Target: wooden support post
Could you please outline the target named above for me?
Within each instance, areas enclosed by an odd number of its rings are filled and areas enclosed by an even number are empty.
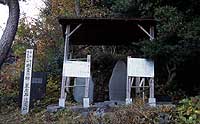
[[[154,37],[153,38],[151,34],[152,32],[154,36],[154,27],[152,29],[152,25],[150,28],[150,33],[140,25],[138,23],[138,27],[151,38],[149,39],[152,40],[154,39]]]
[[[129,98],[129,82],[128,69],[130,68],[127,68],[127,73],[126,86],[126,101],[125,99],[126,103]],[[130,59],[130,57],[129,55],[127,58],[127,62],[129,57]]]
[[[150,39],[151,41],[154,40],[155,37],[154,28],[152,25],[150,28],[150,35],[151,35]]]
[[[149,84],[150,88],[150,92],[149,95],[150,93],[149,100],[149,105],[155,107],[156,105],[156,100],[154,96],[154,78],[152,78],[154,77],[150,78]],[[150,35],[151,35],[150,39],[151,41],[154,40],[155,36],[154,26],[151,26],[150,29]]]
[[[150,96],[148,97],[153,98],[154,98],[154,79],[152,77],[149,82],[150,84],[149,83],[150,87]]]
[[[59,101],[59,106],[61,107],[65,107],[65,103],[66,97],[67,93],[66,95],[65,90],[66,80],[68,84],[69,82],[69,77],[67,80],[67,77],[62,74],[62,78],[61,91],[61,95]],[[64,72],[65,67],[64,69],[64,63],[66,63],[68,59],[69,47],[69,37],[70,29],[70,25],[67,25],[65,35],[65,39],[64,54],[63,69],[63,74]]]
[[[156,100],[154,96],[154,78],[150,78],[149,83],[150,88],[149,99],[149,105],[155,107],[156,105]]]
[[[131,78],[129,76],[128,81],[128,97],[130,100],[131,96]]]
[[[85,93],[85,97],[88,98],[89,96],[89,83],[90,77],[87,77],[86,80]],[[90,62],[91,60],[91,55],[87,55],[87,62]]]
[[[143,95],[142,93],[143,98],[143,102],[145,102],[145,78],[142,78],[143,84],[143,88],[142,86],[143,89],[143,93],[142,91]]]
[[[140,82],[140,77],[136,77],[135,85],[138,86],[139,86]],[[139,96],[140,91],[140,87],[136,87],[136,96]]]
[[[70,77],[66,77],[66,79],[65,86],[66,86],[68,87],[66,87],[65,88],[65,89],[67,92],[65,92],[66,96],[67,94],[68,91],[69,93],[69,89],[68,85],[69,87],[70,83]],[[67,60],[65,61],[67,61],[72,58],[72,54],[70,53],[69,52],[69,41],[67,45],[68,47],[67,48],[67,52],[68,56],[67,54]],[[68,39],[70,37],[68,33]],[[69,59],[68,57],[69,55]]]
[[[127,75],[126,87],[126,98],[127,100],[129,95],[127,94],[129,93],[128,90],[129,89],[128,84],[129,77]]]
[[[85,79],[86,83],[85,88],[85,97],[88,98],[89,96],[89,82],[90,78],[89,77]]]
[[[134,79],[136,78],[132,77],[131,80],[131,86],[130,86],[131,88],[134,82]]]
[[[85,97],[83,99],[83,106],[84,108],[88,108],[89,106],[89,85],[90,77],[88,77],[84,80],[86,81],[85,86]],[[87,62],[91,63],[91,55],[87,55]]]
[[[126,104],[131,104],[132,103],[131,94],[131,77],[128,76],[128,67],[127,69],[127,76],[126,89],[126,101],[125,99]],[[127,58],[128,61],[128,58],[132,58],[129,56]]]
[[[127,74],[127,78],[126,89],[126,101],[125,99],[126,104],[130,104],[132,102],[131,95],[131,84],[130,86],[131,82],[131,76],[130,78]]]

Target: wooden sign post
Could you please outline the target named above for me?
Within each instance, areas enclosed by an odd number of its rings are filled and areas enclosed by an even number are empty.
[[[76,61],[76,58],[74,61],[70,60],[67,60],[67,61],[63,63],[63,77],[72,78],[70,77],[79,78],[85,78],[85,83],[86,81],[85,85],[75,85],[71,86],[67,83],[67,85],[64,81],[63,88],[61,88],[61,96],[64,96],[65,96],[64,98],[61,97],[59,100],[59,106],[61,107],[65,107],[65,101],[66,97],[66,93],[63,95],[62,95],[66,88],[77,87],[82,87],[84,86],[85,88],[85,94],[83,100],[83,106],[84,108],[88,108],[89,106],[89,81],[91,74],[90,70],[91,66],[91,56],[89,55],[87,55],[87,61]]]
[[[131,88],[136,88],[136,92],[140,91],[140,88],[142,88],[142,89],[143,101],[145,97],[144,98],[145,92],[145,88],[149,88],[149,105],[152,106],[156,106],[156,100],[154,96],[154,61],[145,59],[143,58],[134,58],[128,57],[127,60],[127,75],[126,98],[126,104],[130,104],[132,101],[132,99],[130,97],[131,92]],[[145,86],[145,78],[149,79],[149,85],[147,86]],[[136,86],[133,86],[132,87],[134,78],[136,78]],[[139,82],[138,80],[139,78]],[[141,78],[141,82],[140,80]]]
[[[23,91],[22,100],[21,113],[23,114],[27,114],[29,112],[30,96],[31,85],[32,71],[33,55],[33,49],[27,49],[26,52],[25,66],[24,73]]]

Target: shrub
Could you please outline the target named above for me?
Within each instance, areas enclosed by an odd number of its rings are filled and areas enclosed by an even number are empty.
[[[197,97],[192,97],[184,99],[180,101],[180,105],[177,107],[178,113],[178,122],[180,123],[195,124],[199,124],[200,122],[200,96],[195,96]]]

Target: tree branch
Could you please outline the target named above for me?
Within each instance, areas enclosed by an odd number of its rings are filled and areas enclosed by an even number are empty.
[[[175,73],[176,69],[176,65],[174,63],[172,68],[171,69],[167,63],[166,66],[168,74],[168,79],[166,83],[166,85],[169,85],[172,80],[176,77],[176,71]]]

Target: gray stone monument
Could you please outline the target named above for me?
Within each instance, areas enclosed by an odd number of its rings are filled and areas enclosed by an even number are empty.
[[[74,99],[76,102],[81,103],[83,102],[83,98],[85,93],[85,87],[74,87],[73,92]],[[92,78],[90,78],[89,85],[89,99],[91,104],[93,101],[93,94],[94,84],[92,80]],[[86,81],[86,79],[84,78],[77,78],[75,79],[76,81],[76,85],[85,85]]]
[[[122,61],[118,61],[115,66],[113,70],[112,75],[109,82],[109,99],[112,101],[125,101],[126,97],[126,83],[127,73],[127,69],[126,64]]]

